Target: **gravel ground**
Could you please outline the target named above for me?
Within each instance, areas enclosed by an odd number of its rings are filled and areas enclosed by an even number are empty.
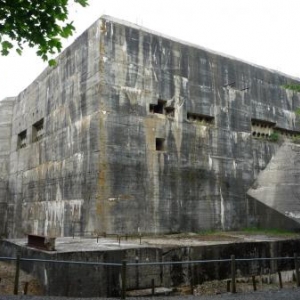
[[[285,299],[292,300],[300,300],[300,289],[293,288],[295,289],[285,289],[273,291],[245,293],[229,294],[231,293],[212,296],[180,296],[172,297],[168,296],[164,297],[155,297],[155,300],[220,300],[218,299],[227,300],[237,299],[240,300],[281,300]],[[56,297],[34,296],[0,296],[0,300],[54,300],[90,300],[102,300],[106,299],[106,298],[78,298]],[[126,298],[132,300],[138,299],[136,300],[154,300],[150,297],[148,298],[145,297],[141,298]],[[114,298],[107,298],[107,300],[114,300]]]
[[[15,265],[13,262],[12,264],[4,262],[0,262],[0,298],[4,295],[8,295],[12,294],[14,289],[15,273]],[[20,270],[19,279],[19,291],[21,294],[24,290],[24,288],[26,281],[29,285],[28,286],[28,295],[41,295],[43,294],[42,289],[39,284],[37,279],[34,278],[28,274]]]

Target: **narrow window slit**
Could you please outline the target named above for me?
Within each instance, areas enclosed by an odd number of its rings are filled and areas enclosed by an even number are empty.
[[[214,117],[206,115],[204,115],[188,112],[187,115],[187,119],[190,121],[198,122],[206,124],[213,124],[214,120]]]

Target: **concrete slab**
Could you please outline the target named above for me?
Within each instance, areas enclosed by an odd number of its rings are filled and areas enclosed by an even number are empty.
[[[229,232],[225,233],[207,235],[195,234],[180,234],[168,235],[150,236],[142,237],[141,242],[139,238],[128,237],[125,241],[125,237],[121,237],[120,242],[118,237],[97,237],[69,237],[62,237],[56,238],[55,247],[55,251],[41,251],[49,253],[61,253],[86,251],[107,251],[133,249],[146,248],[171,248],[184,247],[220,245],[250,242],[267,242],[287,240],[300,238],[299,234],[276,235],[266,234],[246,234],[242,232]],[[27,243],[27,239],[11,239],[8,241],[19,246],[28,247]]]

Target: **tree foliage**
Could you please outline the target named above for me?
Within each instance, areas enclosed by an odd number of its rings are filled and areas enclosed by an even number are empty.
[[[41,57],[45,61],[49,60],[49,65],[56,63],[49,59],[49,54],[54,54],[61,51],[62,47],[61,38],[67,38],[72,35],[75,29],[72,22],[68,22],[68,4],[69,0],[0,0],[0,50],[2,55],[8,55],[13,48],[21,55],[24,45],[29,45],[29,47],[37,47],[37,55]],[[72,0],[85,8],[88,4],[88,0]]]

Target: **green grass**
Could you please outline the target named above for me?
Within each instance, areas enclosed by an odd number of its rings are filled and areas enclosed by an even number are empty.
[[[294,231],[285,230],[277,228],[270,229],[266,229],[254,227],[249,227],[239,230],[228,231],[214,230],[205,230],[197,232],[198,235],[207,236],[218,236],[216,235],[223,236],[229,235],[232,233],[243,234],[256,235],[260,235],[281,236],[295,236],[300,234]]]
[[[215,230],[202,230],[204,231],[200,230],[202,231],[197,232],[197,234],[202,235],[221,235],[226,233],[225,231]]]
[[[297,235],[297,233],[292,231],[285,230],[276,228],[272,229],[263,229],[254,227],[250,227],[248,228],[244,228],[242,231],[242,232],[250,234],[256,234],[273,235]]]

